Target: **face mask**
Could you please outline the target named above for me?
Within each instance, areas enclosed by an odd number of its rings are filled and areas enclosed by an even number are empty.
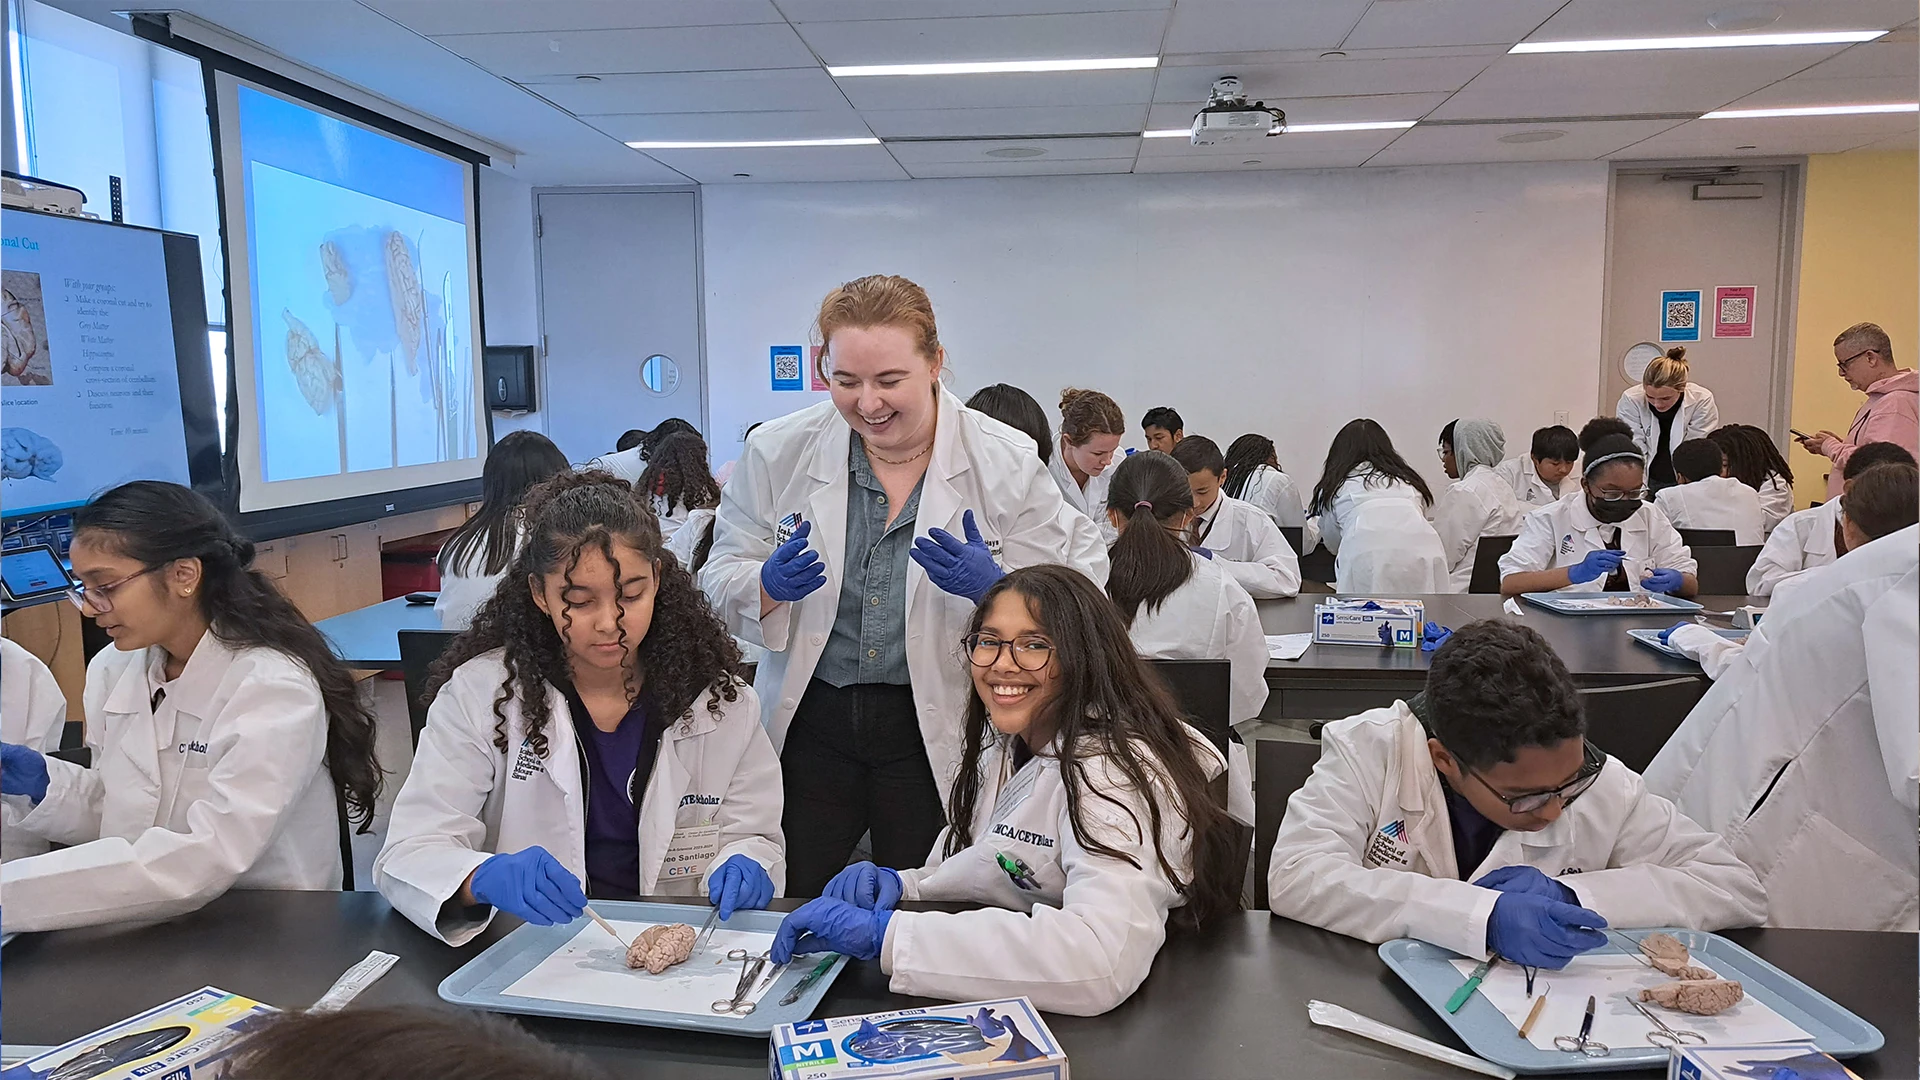
[[[1622,500],[1615,502],[1600,501],[1589,496],[1586,501],[1590,514],[1599,522],[1609,524],[1619,524],[1631,518],[1642,504],[1640,500]]]

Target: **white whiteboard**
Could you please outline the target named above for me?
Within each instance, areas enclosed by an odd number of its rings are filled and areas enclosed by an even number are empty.
[[[702,189],[705,318],[714,463],[737,456],[741,428],[817,401],[825,394],[770,391],[769,345],[803,344],[819,301],[836,283],[868,273],[900,273],[928,288],[958,394],[1001,380],[1023,386],[1052,411],[1063,386],[1093,387],[1116,397],[1132,425],[1151,406],[1173,405],[1189,431],[1226,444],[1247,430],[1267,433],[1303,489],[1317,479],[1330,438],[1346,421],[1365,414],[1386,425],[1404,456],[1434,482],[1443,478],[1432,448],[1443,423],[1460,416],[1489,416],[1504,426],[1512,452],[1524,451],[1531,431],[1565,410],[1576,430],[1597,400],[1607,197],[1606,163],[1553,163],[1215,175],[1108,176],[711,186]],[[1136,427],[1122,445],[1145,445]]]

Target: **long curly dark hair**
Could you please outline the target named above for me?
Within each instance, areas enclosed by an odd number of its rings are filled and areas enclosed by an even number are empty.
[[[634,486],[644,496],[661,498],[669,515],[677,505],[689,510],[716,507],[720,500],[720,488],[710,471],[708,447],[698,434],[682,432],[670,435],[653,447],[647,467]]]
[[[1231,497],[1241,500],[1251,479],[1263,467],[1276,467],[1277,455],[1275,445],[1271,439],[1256,433],[1247,433],[1235,439],[1225,454],[1225,491]]]
[[[654,561],[658,580],[650,628],[632,652],[629,699],[645,696],[648,706],[673,719],[688,713],[701,693],[706,691],[708,711],[719,714],[722,702],[738,701],[741,652],[684,569],[662,543],[657,521],[625,480],[597,470],[556,476],[530,490],[524,504],[525,542],[495,592],[478,610],[469,628],[451,643],[432,668],[422,697],[429,703],[460,664],[502,647],[507,674],[493,702],[495,747],[507,751],[505,704],[517,699],[534,752],[545,758],[551,719],[547,686],[569,686],[573,680],[568,649],[552,618],[536,605],[531,590],[553,573],[570,577],[585,550],[597,550],[621,576],[615,541]]]

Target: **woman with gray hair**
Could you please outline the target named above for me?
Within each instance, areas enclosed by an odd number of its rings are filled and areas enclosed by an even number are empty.
[[[1469,586],[1481,536],[1515,536],[1523,518],[1532,508],[1519,503],[1511,486],[1495,471],[1504,459],[1505,439],[1501,426],[1487,419],[1460,419],[1453,424],[1453,459],[1460,478],[1439,494],[1433,506],[1432,520],[1448,559],[1450,591],[1464,593]]]

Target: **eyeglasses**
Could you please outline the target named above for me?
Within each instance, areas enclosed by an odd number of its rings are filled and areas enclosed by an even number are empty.
[[[66,596],[75,607],[85,613],[90,603],[95,614],[107,614],[113,610],[111,594],[130,581],[160,569],[160,567],[149,567],[112,582],[92,587],[78,582],[66,591]]]
[[[1852,362],[1860,357],[1878,351],[1872,347],[1858,352],[1837,363],[1837,368],[1840,373],[1845,374]]]
[[[1003,650],[1009,650],[1015,664],[1022,671],[1042,671],[1051,661],[1054,649],[1050,643],[1038,638],[1028,638],[1017,641],[1007,641],[984,634],[975,633],[962,639],[972,665],[981,668],[989,668],[996,664]]]
[[[1497,791],[1475,769],[1465,768],[1466,772],[1481,783],[1495,797],[1503,802],[1511,812],[1518,814],[1531,813],[1544,807],[1558,797],[1564,810],[1594,785],[1606,762],[1606,754],[1589,741],[1584,747],[1582,765],[1574,777],[1565,784],[1550,790],[1510,796]]]
[[[1627,492],[1613,491],[1596,491],[1590,492],[1597,501],[1608,503],[1615,503],[1625,501],[1639,501],[1645,498],[1648,490],[1644,487]]]

